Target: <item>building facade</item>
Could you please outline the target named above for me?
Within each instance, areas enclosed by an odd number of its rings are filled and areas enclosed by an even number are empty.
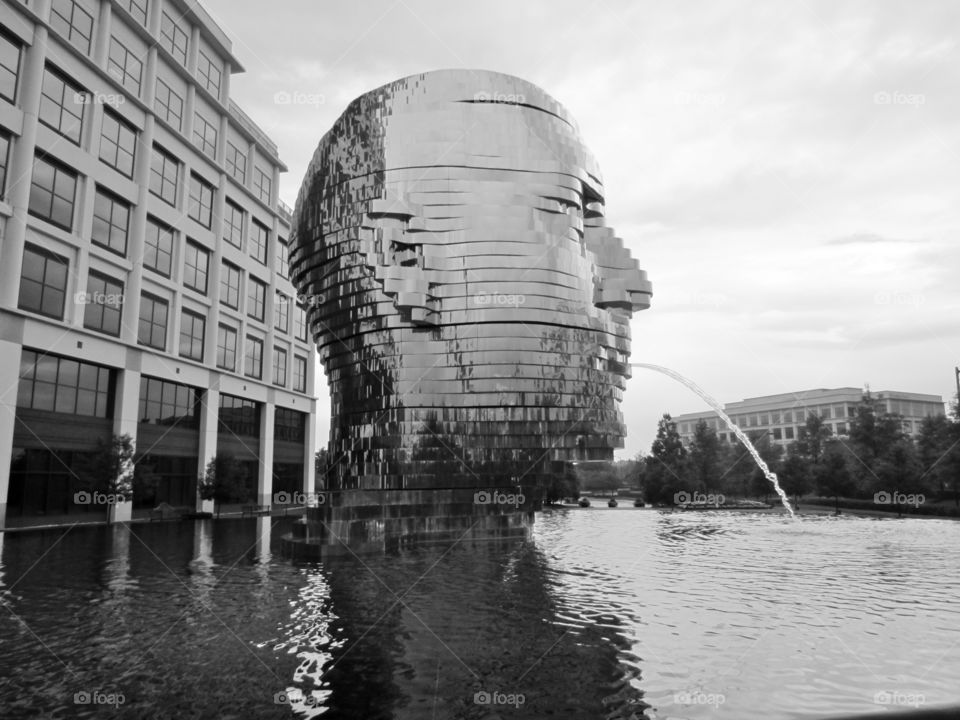
[[[230,74],[243,71],[225,34],[194,0],[35,0],[3,3],[0,12],[0,466],[0,523],[67,516],[101,509],[76,507],[77,465],[103,441],[125,434],[135,439],[138,463],[151,470],[151,487],[134,488],[135,510],[162,503],[194,507],[198,475],[218,452],[233,457],[253,503],[266,504],[277,489],[306,491],[313,488],[315,441],[315,350],[287,268],[290,211],[278,200],[279,173],[285,170],[274,143],[230,100]]]
[[[849,388],[819,389],[751,398],[724,405],[724,412],[750,437],[767,436],[772,443],[786,447],[797,440],[809,414],[818,414],[835,436],[845,436],[865,392],[859,388]],[[941,396],[897,391],[871,392],[881,411],[902,415],[904,432],[913,437],[917,435],[924,418],[944,414],[944,403]],[[683,442],[689,444],[699,421],[703,420],[723,440],[735,442],[736,438],[714,411],[681,414],[672,418]]]

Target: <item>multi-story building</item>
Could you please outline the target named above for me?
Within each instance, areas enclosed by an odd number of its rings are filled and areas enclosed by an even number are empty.
[[[750,437],[767,436],[772,443],[784,446],[796,441],[807,417],[812,414],[820,415],[835,436],[847,436],[850,421],[855,415],[864,393],[860,388],[819,389],[751,398],[724,405],[724,412]],[[896,391],[871,392],[880,411],[903,416],[903,431],[912,436],[916,436],[925,417],[945,414],[942,396]],[[735,441],[735,436],[714,411],[681,414],[672,418],[685,445],[692,440],[697,423],[702,420],[724,440]]]
[[[278,199],[279,173],[285,170],[274,143],[230,100],[230,74],[243,71],[225,34],[194,0],[5,0],[0,7],[0,505],[0,522],[80,513],[73,500],[78,459],[97,448],[99,441],[126,434],[135,439],[138,462],[152,469],[156,487],[139,493],[139,505],[195,506],[197,478],[219,452],[237,460],[251,492],[264,505],[276,490],[312,490],[315,446],[315,350],[286,268],[290,212]]]

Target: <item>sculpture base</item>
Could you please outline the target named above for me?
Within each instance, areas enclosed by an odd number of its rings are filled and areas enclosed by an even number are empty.
[[[417,544],[488,541],[498,539],[527,537],[533,524],[535,504],[519,493],[516,487],[478,493],[474,488],[431,490],[349,490],[325,493],[323,506],[308,508],[306,515],[294,524],[292,532],[282,538],[283,551],[290,556],[315,559],[331,555],[389,551]],[[524,501],[511,504],[492,501],[519,497]],[[491,502],[478,502],[478,494]]]

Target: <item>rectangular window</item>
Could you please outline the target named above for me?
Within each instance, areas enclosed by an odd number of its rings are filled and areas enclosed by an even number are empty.
[[[291,442],[303,442],[306,434],[306,414],[288,408],[276,407],[274,416],[275,434],[275,440]]]
[[[226,168],[230,175],[241,184],[245,184],[246,180],[246,151],[242,151],[232,143],[228,141],[226,145]]]
[[[295,336],[298,340],[305,341],[307,340],[307,316],[306,309],[298,304],[295,306],[294,313],[294,330]]]
[[[224,239],[231,244],[238,248],[242,248],[244,217],[245,213],[241,208],[230,200],[225,200],[225,206],[224,229]]]
[[[259,168],[254,167],[254,191],[263,202],[269,204],[271,200],[272,186],[272,177]]]
[[[249,254],[262,264],[266,264],[267,258],[267,249],[269,232],[267,228],[256,220],[251,219]]]
[[[27,244],[24,250],[18,308],[58,319],[63,319],[69,264],[67,259],[31,244]]]
[[[84,54],[89,56],[91,48],[91,41],[93,33],[93,18],[86,10],[73,0],[52,0],[50,19],[50,26]]]
[[[284,294],[277,292],[275,296],[274,319],[275,329],[279,330],[285,333],[289,332],[289,312],[290,300]]]
[[[29,213],[68,231],[72,229],[72,224],[77,184],[77,176],[75,172],[39,154],[35,157],[29,199]]]
[[[161,79],[157,78],[156,83],[154,108],[157,115],[180,133],[182,130],[183,98]]]
[[[242,277],[240,268],[237,267],[223,260],[220,281],[220,302],[229,307],[237,310],[239,306],[239,296]]]
[[[97,185],[93,213],[92,242],[110,250],[123,257],[126,253],[131,205],[127,203]]]
[[[133,173],[137,139],[137,132],[114,112],[105,108],[101,128],[99,159],[116,169],[124,175],[132,178]]]
[[[186,65],[188,42],[188,38],[187,34],[165,10],[162,14],[160,45],[164,48],[182,65]]]
[[[221,426],[221,431],[226,430],[231,433],[240,436],[260,437],[260,410],[258,404],[254,401],[222,393],[219,394],[220,403],[219,422]]]
[[[141,298],[138,331],[138,343],[153,348],[164,350],[166,342],[166,332],[168,316],[168,305],[166,301],[146,293],[142,293]]]
[[[139,57],[132,52],[115,37],[112,37],[109,51],[108,66],[108,72],[118,80],[122,86],[135,96],[139,96],[141,87],[143,64]]]
[[[121,4],[130,14],[136,21],[145,26],[147,22],[147,16],[148,0],[122,0]]]
[[[173,245],[173,229],[161,223],[152,217],[148,217],[145,237],[144,266],[166,277],[170,277],[172,265]]]
[[[178,187],[179,169],[179,161],[172,155],[157,145],[154,145],[151,163],[150,191],[171,205],[175,206]]]
[[[772,432],[773,434],[773,439],[776,440],[782,440],[782,432],[781,428],[774,428]]]
[[[273,384],[285,387],[287,378],[287,353],[285,349],[275,347],[273,350],[272,367],[273,373]]]
[[[112,417],[111,371],[107,368],[47,353],[24,349],[21,356],[20,375],[17,403],[17,407],[104,418]]]
[[[188,209],[188,216],[207,228],[211,227],[212,220],[213,186],[195,174],[191,174],[191,179]]]
[[[217,367],[223,369],[233,372],[236,368],[237,332],[234,328],[221,324],[218,327],[217,354]]]
[[[84,300],[84,327],[111,335],[116,336],[120,334],[122,307],[124,300],[124,285],[106,275],[91,270],[88,275],[87,290]]]
[[[0,130],[0,199],[5,198],[7,168],[9,163],[11,142],[11,138],[9,134]]]
[[[278,238],[276,261],[278,274],[284,278],[289,278],[289,248],[284,238]]]
[[[246,340],[244,373],[248,376],[259,379],[262,377],[262,361],[263,341],[252,336],[247,336]]]
[[[41,92],[41,97],[38,117],[40,121],[75,144],[80,144],[84,111],[89,96],[84,89],[53,66],[47,65],[44,70]]]
[[[784,435],[785,439],[789,440],[794,439],[794,427],[785,427],[784,430]]]
[[[293,385],[292,389],[297,392],[306,392],[307,363],[306,358],[299,356],[294,356],[293,365]]]
[[[11,103],[15,103],[21,58],[22,46],[21,42],[13,36],[7,33],[0,26],[0,96]]]
[[[845,422],[838,422],[836,425],[836,435],[846,435],[847,431],[847,426]]]
[[[180,356],[203,362],[203,354],[205,327],[205,316],[183,309],[181,315],[179,351]]]
[[[145,376],[141,376],[138,419],[140,423],[174,426],[190,429],[199,428],[200,404],[200,390],[182,384]]]
[[[247,311],[247,315],[263,323],[265,315],[265,300],[266,284],[250,276],[248,284]]]
[[[192,241],[188,240],[185,247],[183,284],[187,287],[205,295],[207,291],[207,286],[209,263],[209,251]]]
[[[199,148],[202,152],[212,159],[216,160],[216,153],[218,134],[217,126],[210,122],[198,112],[196,112],[193,133],[193,141],[195,146]]]
[[[198,66],[197,71],[200,84],[215,97],[219,100],[222,75],[222,71],[217,63],[210,59],[208,55],[201,49],[198,54]]]

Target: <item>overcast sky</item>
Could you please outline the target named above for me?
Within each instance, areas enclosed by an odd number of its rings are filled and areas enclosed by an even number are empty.
[[[633,317],[633,361],[663,364],[687,375],[722,402],[813,388],[851,386],[954,395],[954,367],[960,360],[960,3],[948,1],[663,2],[391,1],[357,2],[200,0],[232,40],[246,71],[231,79],[231,95],[276,142],[289,171],[281,178],[280,197],[292,206],[313,148],[350,101],[367,90],[407,75],[451,66],[513,73],[540,86],[571,110],[605,174],[607,217],[655,286],[652,308]],[[670,379],[638,368],[627,386],[623,409],[629,432],[621,458],[649,450],[659,416],[707,409],[698,398]],[[277,104],[276,93],[300,93],[301,104]],[[329,408],[324,387],[321,401],[324,442]]]

